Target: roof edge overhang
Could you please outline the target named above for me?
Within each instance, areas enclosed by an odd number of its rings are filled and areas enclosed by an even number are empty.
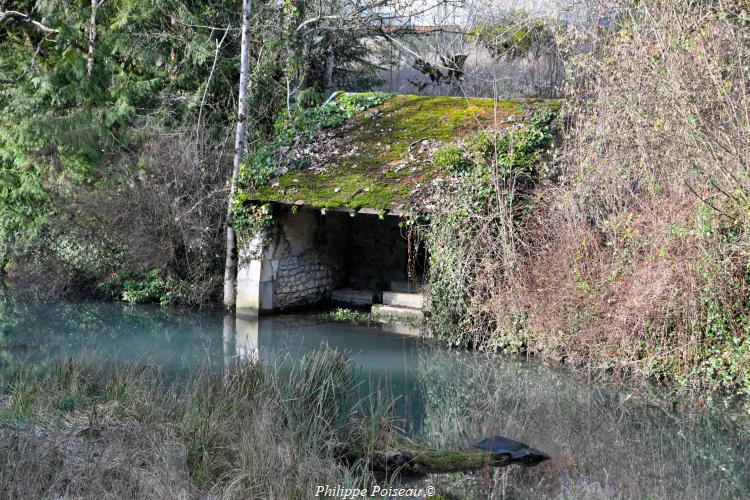
[[[342,213],[347,213],[351,216],[360,215],[373,215],[381,217],[388,216],[403,218],[411,217],[428,211],[419,211],[404,207],[400,207],[385,209],[380,209],[365,207],[355,209],[350,207],[344,206],[328,207],[312,205],[298,202],[272,201],[250,200],[259,203],[264,203],[279,205],[291,208],[295,207],[299,209],[304,209],[308,210],[319,211],[324,215],[329,212]]]

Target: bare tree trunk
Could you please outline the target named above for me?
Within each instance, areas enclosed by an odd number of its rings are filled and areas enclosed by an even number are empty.
[[[335,63],[335,45],[336,37],[332,34],[329,40],[329,45],[326,54],[325,65],[325,69],[324,90],[328,91],[332,89],[333,85],[333,80],[332,80]]]
[[[224,286],[224,306],[232,309],[235,305],[235,290],[238,256],[236,237],[233,227],[233,219],[231,205],[236,189],[235,183],[238,177],[240,164],[244,155],[244,141],[246,121],[246,98],[249,69],[250,41],[249,37],[250,23],[252,12],[252,0],[243,0],[242,15],[241,60],[241,67],[238,97],[238,113],[235,143],[235,154],[230,184],[230,193],[227,210],[226,251]]]
[[[100,0],[91,0],[91,13],[89,31],[88,59],[87,64],[87,73],[89,77],[92,74],[94,65],[94,51],[97,34],[97,20],[96,16],[97,10]]]

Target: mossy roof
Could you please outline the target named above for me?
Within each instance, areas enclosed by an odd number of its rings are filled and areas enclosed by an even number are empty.
[[[433,155],[442,145],[454,143],[464,137],[488,129],[501,129],[517,126],[537,109],[544,108],[558,110],[561,104],[559,100],[519,99],[497,100],[486,98],[438,97],[407,95],[396,95],[381,105],[355,115],[339,128],[323,131],[312,144],[306,145],[304,153],[309,157],[306,168],[285,173],[248,197],[257,201],[311,206],[317,208],[372,209],[385,212],[404,213],[420,210],[435,181],[451,175],[434,164]]]

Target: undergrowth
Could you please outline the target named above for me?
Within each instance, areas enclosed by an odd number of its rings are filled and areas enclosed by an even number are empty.
[[[750,197],[747,160],[750,156],[750,111],[748,21],[742,2],[685,2],[670,0],[651,4],[620,2],[599,5],[607,15],[606,27],[589,32],[571,27],[560,46],[590,46],[590,52],[571,51],[567,56],[568,126],[560,160],[549,169],[535,159],[547,133],[537,125],[501,138],[487,137],[443,153],[440,158],[460,172],[458,190],[449,195],[426,233],[431,252],[430,284],[436,333],[452,343],[536,354],[596,373],[609,373],[622,379],[659,381],[704,401],[720,396],[750,396],[750,281],[748,237]]]
[[[333,458],[330,446],[332,442],[381,442],[388,430],[386,410],[368,414],[369,408],[353,398],[352,365],[338,352],[326,350],[312,353],[290,371],[272,367],[263,370],[256,361],[238,361],[223,374],[205,370],[185,381],[171,381],[155,366],[118,365],[102,366],[80,361],[62,362],[43,379],[19,370],[0,387],[0,496],[6,498],[87,497],[194,498],[207,496],[226,498],[310,498],[319,484],[365,487],[373,478],[363,465],[345,466]]]
[[[359,311],[347,308],[340,307],[324,313],[320,317],[330,321],[361,325],[365,325],[374,323],[373,317],[369,312]]]
[[[441,206],[428,217],[414,220],[431,251],[428,282],[432,306],[430,321],[434,334],[453,345],[484,347],[489,340],[486,333],[492,319],[479,308],[492,288],[504,285],[515,271],[512,259],[519,234],[518,222],[523,212],[529,208],[528,195],[540,178],[539,157],[552,140],[554,113],[548,110],[537,110],[525,125],[503,134],[482,132],[470,138],[462,145],[443,146],[434,159],[456,175],[457,185],[443,190],[440,197]]]

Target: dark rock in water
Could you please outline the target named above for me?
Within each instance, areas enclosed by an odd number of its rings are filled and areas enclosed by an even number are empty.
[[[518,463],[529,466],[537,465],[539,463],[550,458],[549,456],[539,450],[517,441],[500,436],[493,436],[482,440],[475,445],[476,448],[486,451],[496,457],[507,455],[512,463]]]

